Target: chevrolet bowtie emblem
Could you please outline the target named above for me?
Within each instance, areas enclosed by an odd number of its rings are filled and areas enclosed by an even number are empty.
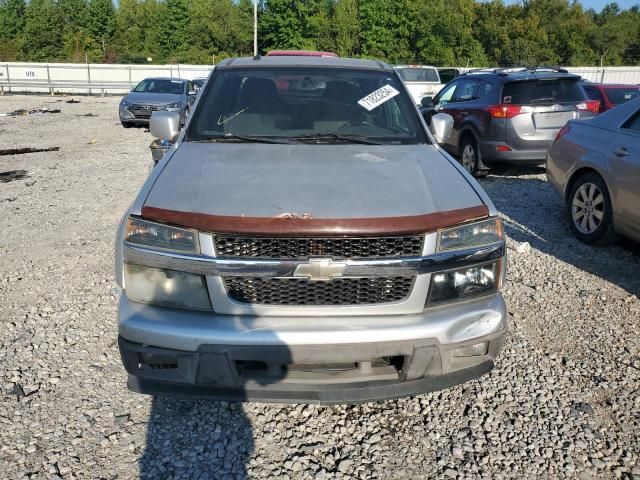
[[[297,266],[294,272],[294,277],[305,277],[312,281],[328,281],[333,278],[342,276],[347,266],[347,263],[333,262],[331,259],[320,258],[316,259],[309,259],[308,264],[302,264]]]

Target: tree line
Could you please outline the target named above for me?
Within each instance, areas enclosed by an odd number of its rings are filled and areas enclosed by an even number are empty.
[[[616,3],[607,4],[600,12],[585,8],[576,0],[524,0],[519,4],[506,5],[500,0],[486,2],[473,0],[261,0],[259,4],[259,49],[263,52],[273,49],[305,49],[334,51],[340,55],[383,59],[393,63],[421,63],[453,66],[526,65],[640,65],[640,6],[622,10]],[[118,0],[0,0],[0,61],[50,61],[128,63],[178,63],[209,64],[225,57],[253,54],[253,0]]]

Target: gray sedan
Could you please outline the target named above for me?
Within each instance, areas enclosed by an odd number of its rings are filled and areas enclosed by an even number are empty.
[[[192,81],[159,77],[157,78],[148,78],[142,81],[127,95],[122,99],[119,109],[119,115],[122,125],[127,128],[137,125],[148,125],[152,112],[161,110],[170,111],[176,111],[180,113],[181,123],[184,122],[196,95],[195,88]]]
[[[566,200],[569,225],[578,239],[588,244],[605,244],[613,242],[620,234],[640,241],[640,98],[626,103],[589,120],[574,120],[567,123],[558,134],[547,155],[547,176],[550,183]]]

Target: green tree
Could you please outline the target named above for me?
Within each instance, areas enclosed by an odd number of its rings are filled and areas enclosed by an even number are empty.
[[[22,53],[24,58],[30,61],[48,61],[59,60],[62,56],[62,34],[63,28],[62,17],[56,4],[51,0],[30,0],[25,10],[25,19],[20,41]]]
[[[616,3],[610,3],[604,7],[600,13],[592,12],[595,25],[588,33],[588,39],[593,49],[598,56],[599,65],[620,65],[625,52],[633,43],[637,37],[639,27],[636,16],[632,11],[621,11]]]
[[[87,0],[58,0],[58,5],[63,24],[63,54],[65,59],[77,62],[85,61],[85,54],[90,51],[96,49],[96,45],[89,34],[89,10]]]
[[[163,49],[164,31],[164,27],[162,23],[167,18],[166,5],[164,2],[159,2],[156,0],[143,0],[140,6],[142,18],[144,19],[144,48],[145,56],[151,58],[154,63],[160,63],[165,61],[165,55]]]
[[[0,0],[0,60],[15,60],[19,54],[19,38],[23,28],[26,5],[24,0]]]
[[[335,5],[333,19],[335,34],[336,53],[342,56],[355,56],[358,52],[360,28],[359,19],[358,0],[337,0]]]
[[[303,49],[308,44],[305,39],[303,18],[299,13],[300,0],[269,0],[264,3],[260,17],[259,29],[261,45],[261,49],[267,50],[274,49]]]
[[[246,22],[249,20],[232,0],[191,0],[189,13],[191,20],[188,30],[188,58],[198,63],[211,63],[213,54],[219,59],[238,53],[250,54],[252,50],[252,36],[251,29],[252,23]]]
[[[108,59],[111,49],[111,44],[115,30],[116,23],[115,8],[112,0],[89,0],[88,8],[89,14],[88,31],[91,39],[97,47],[94,50],[91,55],[94,60],[100,60],[104,61]]]
[[[142,7],[138,0],[120,0],[115,21],[114,46],[118,53],[120,60],[126,62],[143,62],[146,56],[144,53],[144,43],[145,17],[143,16]]]
[[[548,33],[543,24],[543,20],[538,12],[532,8],[525,12],[527,5],[515,5],[505,6],[500,0],[495,0],[489,3],[477,5],[477,21],[474,28],[474,35],[479,41],[487,55],[489,64],[503,66],[518,66],[552,64],[559,63],[559,58],[550,43]]]
[[[410,60],[414,56],[410,49],[410,24],[411,20],[407,18],[407,12],[412,0],[360,0],[359,6],[360,26],[360,55],[367,57],[379,58],[387,60],[393,63],[398,63]]]
[[[588,43],[585,33],[593,27],[591,19],[578,2],[566,0],[531,0],[525,4],[522,14],[524,19],[529,15],[535,14],[540,20],[540,26],[547,33],[548,46],[554,53],[553,57],[557,59],[556,62],[563,65],[574,65],[588,63],[594,61],[594,54]]]
[[[411,49],[415,54],[415,60],[431,64],[452,66],[457,65],[484,65],[488,62],[482,46],[474,34],[473,27],[477,17],[476,6],[473,0],[427,0],[420,3],[415,3],[411,5],[413,15],[415,22],[413,28]]]
[[[185,53],[189,50],[188,39],[188,31],[191,20],[189,13],[190,4],[194,0],[165,0],[165,7],[162,11],[160,30],[162,34],[160,37],[160,50],[165,59],[171,62],[186,61]]]

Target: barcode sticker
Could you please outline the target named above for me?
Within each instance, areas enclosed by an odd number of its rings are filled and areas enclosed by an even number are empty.
[[[370,111],[392,98],[400,93],[398,90],[389,85],[384,85],[384,86],[359,100],[357,103],[363,107],[367,110]]]

